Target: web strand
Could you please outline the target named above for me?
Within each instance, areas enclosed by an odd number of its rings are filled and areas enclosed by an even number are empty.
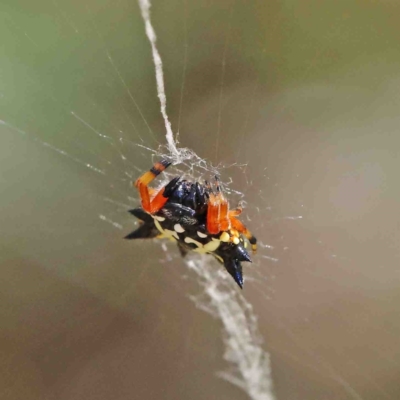
[[[157,48],[156,43],[157,38],[150,19],[150,2],[146,0],[139,0],[139,4],[141,9],[142,17],[144,21],[146,34],[150,42],[151,46],[155,70],[158,96],[160,101],[162,115],[164,120],[166,131],[166,137],[168,148],[175,160],[175,163],[181,162],[181,155],[176,146],[170,121],[169,120],[166,109],[166,98],[164,80],[162,60]]]

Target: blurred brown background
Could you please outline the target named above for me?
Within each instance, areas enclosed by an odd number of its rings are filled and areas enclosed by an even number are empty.
[[[153,2],[152,15],[164,64],[169,113],[175,131],[180,130],[180,142],[214,163],[248,163],[247,169],[230,168],[222,173],[223,180],[233,179],[233,188],[246,193],[245,220],[261,242],[273,248],[261,248],[252,267],[247,268],[244,295],[253,304],[264,340],[264,347],[270,354],[276,399],[335,399],[394,400],[400,398],[399,281],[399,132],[400,51],[397,2],[353,1],[183,1]],[[215,375],[225,369],[220,322],[195,307],[188,297],[203,291],[172,246],[166,254],[157,242],[129,243],[121,238],[133,228],[134,220],[125,212],[138,201],[129,183],[151,164],[151,151],[164,142],[151,55],[136,1],[38,1],[1,2],[0,49],[0,123],[1,321],[0,397],[6,399],[118,399],[247,399],[245,393]]]

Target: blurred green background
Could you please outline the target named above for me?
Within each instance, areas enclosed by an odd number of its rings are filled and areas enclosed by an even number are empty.
[[[247,268],[244,295],[253,305],[271,362],[276,399],[398,399],[400,395],[399,256],[399,150],[400,29],[398,23],[400,3],[387,1],[183,1],[153,2],[152,17],[164,66],[169,116],[182,146],[187,146],[214,164],[246,163],[248,167],[222,170],[222,180],[232,180],[233,189],[246,193],[245,221],[263,244],[253,266]],[[137,195],[129,183],[152,164],[152,152],[165,143],[150,49],[136,1],[36,1],[0,2],[0,114],[1,328],[0,394],[3,399],[220,399],[247,399],[245,393],[215,375],[226,368],[219,322],[195,307],[188,296],[203,292],[173,246],[165,253],[157,242],[129,243],[121,239],[135,226],[126,209],[137,205]]]

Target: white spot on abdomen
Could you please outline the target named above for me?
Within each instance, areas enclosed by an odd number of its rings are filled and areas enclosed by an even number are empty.
[[[174,226],[174,230],[179,233],[183,233],[185,231],[183,227],[179,224],[175,224]]]

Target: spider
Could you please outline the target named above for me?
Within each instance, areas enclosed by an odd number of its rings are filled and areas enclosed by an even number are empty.
[[[227,271],[241,288],[243,287],[243,279],[241,261],[252,262],[246,249],[248,240],[255,253],[257,240],[238,218],[242,211],[241,206],[229,211],[229,203],[222,192],[217,175],[213,186],[207,181],[203,184],[192,182],[176,177],[160,190],[156,191],[147,185],[171,164],[167,159],[163,159],[154,164],[152,168],[137,179],[134,185],[139,190],[141,201],[141,207],[128,211],[139,219],[140,226],[124,238],[129,239],[157,238],[166,237],[176,241],[180,252],[183,257],[191,250],[200,253],[210,253],[223,264]]]

